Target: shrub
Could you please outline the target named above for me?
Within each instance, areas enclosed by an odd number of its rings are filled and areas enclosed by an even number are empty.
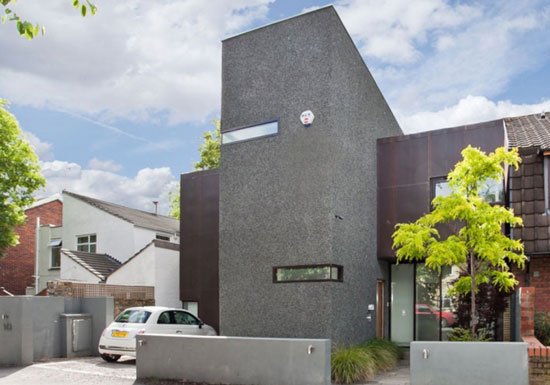
[[[460,342],[472,342],[471,331],[472,330],[458,327],[457,328],[453,328],[451,333],[448,335],[449,341]],[[476,331],[477,334],[474,340],[476,342],[488,342],[493,340],[490,334],[486,328],[481,328]]]
[[[550,313],[537,312],[535,315],[535,323],[534,328],[535,336],[543,345],[550,346]]]
[[[402,350],[394,343],[388,340],[374,339],[360,345],[336,349],[331,358],[331,369],[332,379],[337,383],[348,383],[362,382],[368,380],[374,373],[386,370],[394,366],[402,356]]]

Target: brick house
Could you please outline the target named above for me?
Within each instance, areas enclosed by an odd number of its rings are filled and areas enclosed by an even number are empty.
[[[56,194],[49,197],[37,201],[24,212],[27,217],[25,224],[17,228],[16,231],[19,236],[19,244],[8,249],[4,258],[0,259],[0,286],[13,295],[26,295],[26,287],[34,287],[35,261],[35,231],[38,224],[46,225],[62,226],[62,199],[60,194]]]
[[[522,163],[517,171],[511,170],[509,182],[509,198],[510,206],[516,214],[522,217],[524,224],[523,228],[513,229],[510,234],[514,238],[522,238],[528,260],[524,272],[516,272],[516,277],[520,283],[520,287],[535,287],[535,312],[550,312],[550,185],[549,181],[550,151],[550,118],[544,114],[537,114],[505,119],[505,123],[510,147],[518,147],[522,159]]]

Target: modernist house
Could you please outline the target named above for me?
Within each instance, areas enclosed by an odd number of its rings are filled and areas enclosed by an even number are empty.
[[[404,136],[333,7],[326,7],[223,40],[222,57],[222,140],[220,169],[181,175],[181,227],[184,239],[181,245],[181,299],[198,307],[198,315],[226,335],[281,337],[327,337],[338,343],[360,342],[378,335],[405,345],[415,340],[445,340],[454,322],[454,309],[448,290],[458,273],[449,268],[436,275],[421,264],[396,264],[391,236],[397,223],[411,222],[430,211],[433,197],[448,193],[446,175],[461,158],[460,151],[468,145],[490,152],[501,146],[519,146],[525,161],[518,172],[509,172],[503,181],[490,181],[482,194],[492,203],[509,205],[525,219],[525,229],[511,231],[511,236],[523,238],[530,261],[527,272],[517,277],[542,289],[537,304],[541,309],[548,305],[547,286],[550,236],[549,229],[548,167],[550,130],[547,117],[536,115],[498,120]],[[507,316],[497,326],[497,339],[512,339],[513,317]],[[443,235],[455,229],[450,225],[440,230]]]
[[[6,256],[0,259],[0,287],[4,288],[6,292],[15,295],[35,294],[35,261],[36,253],[35,238],[37,228],[42,225],[51,226],[60,226],[62,223],[62,198],[60,194],[56,194],[49,197],[38,200],[24,211],[27,218],[25,224],[17,228],[16,231],[19,236],[19,244],[6,250]]]
[[[39,251],[37,261],[37,292],[44,290],[48,282],[57,280],[86,283],[106,283],[120,285],[155,286],[155,303],[159,305],[174,306],[182,306],[179,297],[179,223],[177,219],[126,207],[70,192],[63,191],[63,226],[40,226],[36,242]]]

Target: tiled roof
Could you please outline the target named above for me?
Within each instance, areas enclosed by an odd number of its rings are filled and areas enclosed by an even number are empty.
[[[62,249],[61,252],[65,255],[70,258],[103,281],[105,281],[108,276],[121,265],[121,262],[106,254],[100,254],[77,251],[73,251]]]
[[[537,147],[543,149],[543,150],[550,149],[550,114],[546,113],[545,118],[541,118],[541,114],[536,114],[517,117],[507,118],[505,120],[506,128],[510,147],[517,147],[521,148],[532,147]]]
[[[130,208],[81,195],[70,192],[65,190],[64,193],[72,197],[76,198],[111,214],[127,221],[139,227],[171,233],[179,233],[179,220],[175,218],[161,215],[157,215],[153,213]]]

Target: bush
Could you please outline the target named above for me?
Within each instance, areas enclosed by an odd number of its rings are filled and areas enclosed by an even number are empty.
[[[535,336],[543,345],[550,346],[550,313],[537,312],[535,315],[535,323],[534,328]]]
[[[394,343],[388,340],[374,339],[360,345],[346,348],[339,348],[332,354],[331,363],[331,369],[332,379],[337,383],[347,383],[364,382],[377,372],[387,370],[395,365],[402,356],[402,350]]]
[[[449,341],[460,342],[472,342],[471,331],[472,330],[458,327],[457,328],[453,328],[451,333],[448,335]],[[490,334],[486,328],[481,328],[475,331],[477,334],[474,340],[476,342],[489,342],[493,340]]]

